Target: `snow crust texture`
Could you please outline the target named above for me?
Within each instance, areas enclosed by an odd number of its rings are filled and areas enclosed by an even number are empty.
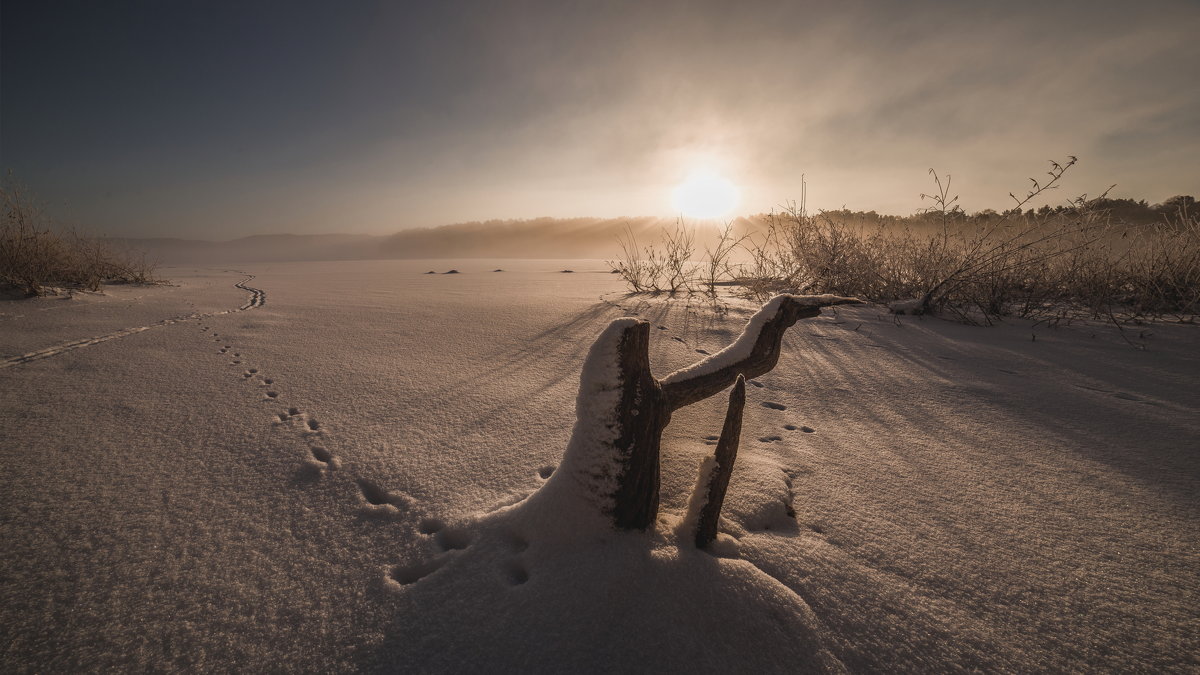
[[[1195,672],[1198,666],[1200,511],[1200,335],[1196,326],[1159,325],[1140,352],[1101,325],[1051,329],[1018,322],[982,330],[855,305],[789,328],[777,368],[748,383],[742,436],[716,543],[705,553],[683,537],[700,467],[710,458],[726,407],[720,395],[676,411],[663,437],[661,519],[649,533],[615,533],[594,507],[609,485],[604,467],[585,451],[609,432],[602,413],[614,406],[612,322],[627,316],[650,322],[652,369],[670,373],[740,341],[760,309],[731,299],[726,313],[680,300],[628,297],[599,261],[438,261],[280,264],[166,271],[176,286],[113,289],[105,295],[0,305],[0,359],[8,360],[138,327],[156,326],[0,368],[0,662],[6,672],[1105,672]],[[251,309],[251,287],[265,290],[270,301]]]

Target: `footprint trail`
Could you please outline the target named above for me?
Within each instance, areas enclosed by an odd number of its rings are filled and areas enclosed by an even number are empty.
[[[251,296],[247,303],[236,309],[213,313],[196,313],[168,318],[148,325],[123,329],[106,334],[63,343],[0,361],[0,369],[11,367],[52,357],[73,350],[128,336],[158,327],[172,325],[182,322],[243,311],[265,305],[267,295],[263,290],[247,286],[245,283],[253,279],[255,275],[247,275],[246,279],[233,285],[236,287],[250,292]]]

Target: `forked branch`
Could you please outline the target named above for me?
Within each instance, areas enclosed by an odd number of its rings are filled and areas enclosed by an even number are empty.
[[[778,361],[784,332],[800,318],[818,316],[821,307],[860,302],[852,297],[779,295],[770,301],[750,320],[740,337],[727,348],[660,381],[651,374],[648,352],[649,323],[629,318],[617,319],[602,333],[590,350],[581,380],[576,427],[560,468],[550,479],[555,486],[570,481],[571,489],[598,506],[615,527],[622,529],[645,529],[656,521],[660,486],[659,452],[662,432],[676,409],[719,393],[741,376],[753,378],[771,370]],[[725,435],[722,444],[736,451],[736,435]],[[718,500],[710,517],[714,529],[721,505]],[[729,453],[726,470],[732,470],[733,455]]]
[[[736,341],[721,352],[665,377],[661,382],[663,390],[672,411],[710,397],[730,386],[739,374],[751,379],[771,371],[778,362],[784,333],[800,319],[819,316],[821,307],[862,303],[858,299],[830,295],[812,296],[780,295],[773,299],[759,311]]]

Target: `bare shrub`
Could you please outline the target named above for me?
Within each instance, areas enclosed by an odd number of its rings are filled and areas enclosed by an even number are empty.
[[[695,249],[694,244],[695,238],[694,231],[687,229],[681,220],[674,229],[664,233],[662,257],[663,279],[663,289],[673,296],[683,292],[690,294],[693,290],[694,270],[690,260]]]
[[[749,235],[735,235],[732,221],[727,223],[719,230],[717,240],[711,245],[705,245],[705,257],[701,264],[700,273],[700,279],[704,293],[712,299],[717,299],[717,286],[735,275],[734,267],[731,259],[733,254],[747,239]]]
[[[1191,197],[1180,196],[1158,206],[1108,198],[1108,191],[1090,199],[1085,195],[1054,208],[1025,209],[1034,199],[1054,189],[1077,160],[1071,156],[1065,163],[1051,162],[1046,179],[1030,179],[1031,187],[1021,196],[1010,193],[1015,206],[1003,212],[965,213],[951,189],[951,177],[930,170],[936,192],[921,195],[931,206],[911,217],[880,216],[872,212],[826,211],[809,214],[803,181],[801,200],[759,218],[759,229],[736,236],[731,223],[721,230],[699,263],[690,262],[696,234],[680,224],[654,244],[639,248],[631,233],[622,242],[625,258],[614,265],[634,292],[703,293],[715,300],[719,283],[735,282],[743,295],[760,300],[782,292],[801,294],[829,293],[891,304],[898,311],[938,314],[969,323],[990,323],[1004,316],[1057,319],[1084,315],[1118,322],[1169,316],[1192,322],[1200,311],[1200,222]],[[1167,215],[1159,221],[1130,222],[1113,216],[1113,211]],[[736,248],[744,261],[733,263]]]
[[[1126,319],[1170,315],[1182,320],[1193,320],[1200,311],[1200,217],[1182,211],[1160,223],[1122,228],[1119,240],[1115,232],[1110,236],[1115,243],[1109,249],[1117,251],[1112,267],[1096,285],[1103,294],[1098,294],[1097,304],[1108,305],[1114,313],[1121,313]]]
[[[632,228],[627,226],[627,232],[625,236],[621,236],[618,240],[622,250],[622,258],[616,261],[608,261],[609,265],[618,273],[633,292],[638,293],[650,291],[655,284],[658,275],[644,255],[638,244]]]
[[[639,246],[631,227],[619,241],[623,252],[620,260],[607,262],[635,293],[667,293],[672,296],[683,293],[691,296],[696,290],[697,274],[696,265],[690,260],[695,251],[695,232],[679,220],[674,229],[662,231],[660,242]]]
[[[1073,156],[1064,163],[1051,162],[1048,179],[1036,180],[1021,198],[1010,192],[1015,207],[1003,212],[964,213],[950,189],[951,180],[930,170],[937,192],[921,196],[933,205],[916,216],[900,219],[843,211],[808,214],[803,201],[762,217],[763,230],[743,243],[750,259],[736,274],[745,294],[759,299],[781,292],[842,294],[885,303],[899,301],[905,312],[942,314],[970,323],[988,323],[1007,315],[1042,318],[1082,313],[1113,320],[1169,315],[1191,321],[1200,309],[1200,220],[1188,211],[1192,203],[1185,197],[1173,198],[1176,214],[1160,223],[1136,224],[1114,221],[1110,207],[1124,202],[1107,198],[1107,191],[1096,198],[1079,197],[1064,207],[1023,210],[1033,199],[1053,189],[1076,160]]]
[[[57,288],[74,288],[96,291],[105,283],[147,283],[153,281],[154,265],[146,261],[144,257],[127,250],[118,250],[105,241],[84,236],[75,231],[56,231],[44,210],[25,189],[10,182],[0,188],[0,203],[4,211],[0,223],[0,286],[12,288],[28,295],[40,295]]]

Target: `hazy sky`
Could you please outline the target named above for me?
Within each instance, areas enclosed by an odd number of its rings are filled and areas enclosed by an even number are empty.
[[[58,216],[119,235],[223,238],[266,232],[380,232],[467,220],[545,216],[671,215],[670,190],[696,168],[714,168],[743,189],[741,213],[758,212],[800,196],[801,174],[807,175],[810,206],[910,213],[921,207],[930,167],[950,173],[967,209],[1000,208],[1051,160],[1077,154],[1081,161],[1052,202],[1117,184],[1114,194],[1158,201],[1179,193],[1200,194],[1200,2],[1182,2],[581,2],[75,2],[3,0],[0,163],[52,205]]]

